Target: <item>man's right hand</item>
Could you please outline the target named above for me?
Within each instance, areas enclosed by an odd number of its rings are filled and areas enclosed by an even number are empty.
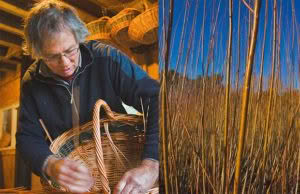
[[[47,175],[55,179],[57,182],[59,184],[68,190],[68,191],[78,193],[83,193],[89,191],[93,185],[94,181],[89,171],[89,169],[75,161],[74,161],[67,159],[59,159],[55,157],[51,157],[49,160],[45,170],[46,170]]]

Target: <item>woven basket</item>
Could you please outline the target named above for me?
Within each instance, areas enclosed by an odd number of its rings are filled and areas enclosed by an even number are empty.
[[[132,8],[127,8],[125,9],[124,9],[115,16],[110,19],[109,22],[111,26],[111,36],[120,44],[124,45],[129,48],[135,47],[141,44],[133,40],[131,40],[128,34],[128,28],[132,20],[141,13],[139,10]]]
[[[103,42],[111,42],[110,31],[111,33],[111,27],[109,23],[108,22],[110,18],[110,17],[105,16],[98,19],[87,24],[87,27],[91,35],[86,38],[89,40],[100,40]]]
[[[157,37],[159,23],[158,25],[158,4],[155,4],[152,8],[148,9],[139,15],[131,21],[128,31],[128,33],[131,39],[141,43],[144,44],[152,44],[156,42],[158,38]]]
[[[67,131],[53,141],[50,146],[50,150],[61,157],[77,161],[88,168],[94,178],[95,182],[90,192],[110,193],[126,171],[139,165],[141,161],[141,157],[144,140],[144,132],[136,127],[142,124],[142,116],[117,114],[111,111],[108,105],[102,100],[98,100],[95,105],[93,116],[93,121],[87,123],[79,127]],[[55,181],[40,179],[45,192],[51,192],[68,191],[59,185]],[[105,110],[107,117],[100,119],[100,110],[101,106]],[[148,191],[149,194],[158,193],[158,188],[154,188]]]

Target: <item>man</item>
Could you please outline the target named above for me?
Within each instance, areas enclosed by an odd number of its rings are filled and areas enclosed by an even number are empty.
[[[144,110],[149,106],[145,146],[141,165],[125,173],[114,189],[114,193],[143,193],[152,187],[158,177],[158,102],[159,84],[150,78],[142,70],[119,51],[109,46],[93,41],[85,42],[88,31],[83,23],[75,13],[74,9],[58,1],[43,1],[33,7],[25,21],[24,31],[25,37],[24,50],[37,60],[29,68],[22,79],[19,125],[20,129],[17,133],[17,149],[35,174],[44,177],[50,177],[72,192],[84,192],[90,189],[94,181],[88,169],[73,161],[56,157],[49,149],[49,144],[45,139],[45,134],[38,120],[42,119],[47,127],[52,138],[56,138],[66,130],[73,127],[74,115],[80,125],[91,120],[94,103],[100,98],[106,101],[113,111],[125,113],[122,101],[142,112],[141,98],[144,104]]]

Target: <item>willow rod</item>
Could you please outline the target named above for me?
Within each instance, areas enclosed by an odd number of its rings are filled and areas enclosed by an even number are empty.
[[[254,23],[251,35],[250,47],[248,56],[247,60],[246,71],[246,75],[243,90],[242,104],[241,115],[241,119],[239,132],[238,147],[236,161],[235,175],[234,182],[234,194],[237,194],[239,190],[240,177],[241,165],[241,159],[243,152],[244,143],[246,126],[247,124],[247,115],[249,100],[250,87],[253,68],[253,63],[256,45],[257,36],[259,19],[261,4],[261,0],[257,0],[255,1],[254,12]]]
[[[231,79],[230,75],[231,69],[232,49],[232,14],[233,16],[232,9],[232,0],[229,0],[229,29],[228,38],[227,57],[226,76],[226,85],[225,104],[225,117],[224,136],[224,144],[223,149],[224,154],[223,173],[223,193],[228,193],[228,176],[229,172],[227,172],[227,168],[228,150],[228,137],[229,117],[229,110],[230,106],[229,103],[230,85]]]
[[[266,160],[267,150],[269,139],[269,130],[272,105],[273,98],[274,92],[274,79],[275,75],[276,53],[277,32],[276,34],[277,19],[276,17],[277,7],[276,0],[274,0],[273,9],[273,36],[272,61],[272,73],[271,78],[270,95],[268,103],[267,117],[266,122],[264,134],[264,148],[263,165],[263,169],[264,171]]]
[[[173,4],[174,4],[173,0],[169,1],[169,12],[168,17],[169,21],[168,26],[168,34],[165,29],[162,30],[166,33],[167,33],[167,39],[162,39],[165,41],[166,49],[164,57],[164,66],[162,83],[161,98],[161,127],[162,149],[163,169],[165,193],[168,194],[169,192],[169,184],[168,180],[169,176],[168,171],[168,142],[167,115],[167,94],[168,96],[167,84],[169,64],[170,48],[171,42],[171,38],[173,19]],[[164,5],[165,1],[163,1]]]
[[[265,19],[264,28],[263,42],[262,49],[262,55],[260,65],[260,72],[259,81],[258,96],[258,100],[256,105],[254,121],[254,125],[253,130],[254,130],[251,142],[250,154],[250,158],[252,158],[253,149],[254,145],[254,139],[256,135],[257,122],[259,105],[260,105],[262,96],[263,75],[264,71],[264,64],[263,66],[264,60],[265,49],[266,37],[266,32],[268,20]],[[265,7],[265,13],[264,18],[268,18],[268,0],[266,0]]]

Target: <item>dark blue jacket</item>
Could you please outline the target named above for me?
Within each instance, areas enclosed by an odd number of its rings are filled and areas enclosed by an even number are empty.
[[[49,149],[49,142],[45,141],[45,133],[37,119],[42,119],[50,132],[50,136],[54,139],[72,127],[72,87],[80,87],[80,103],[76,102],[80,108],[80,125],[92,120],[92,113],[95,102],[100,98],[106,101],[113,111],[121,113],[125,113],[121,100],[126,104],[135,107],[138,111],[142,112],[141,102],[140,98],[142,98],[144,111],[149,107],[146,135],[146,142],[144,148],[143,158],[152,158],[158,160],[158,107],[159,85],[155,80],[149,78],[147,74],[138,66],[131,61],[123,53],[112,47],[93,41],[80,45],[80,49],[82,62],[71,84],[67,84],[61,81],[51,78],[42,76],[39,71],[42,61],[38,61],[29,67],[22,80],[19,122],[19,128],[15,138],[17,142],[16,147],[25,161],[31,168],[35,174],[42,176],[42,167],[45,159],[52,153]]]

